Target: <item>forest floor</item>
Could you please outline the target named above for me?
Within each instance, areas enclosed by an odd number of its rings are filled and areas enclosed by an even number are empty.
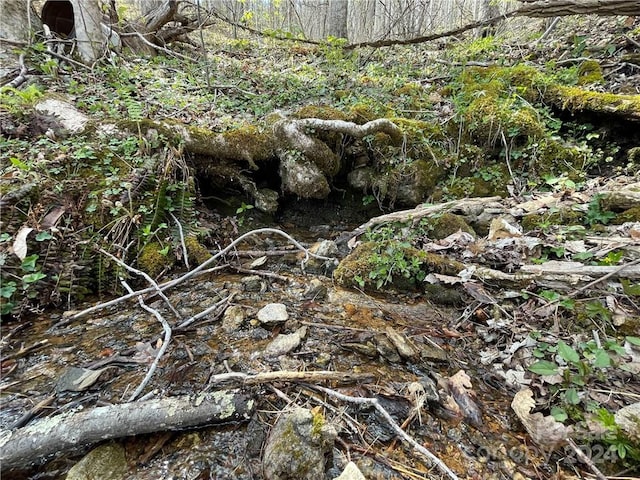
[[[627,478],[640,475],[640,178],[640,26],[624,19],[564,18],[543,42],[533,33],[345,52],[338,43],[319,46],[261,38],[228,40],[216,35],[205,58],[141,58],[123,54],[78,71],[34,47],[26,57],[34,73],[24,88],[2,90],[0,154],[2,162],[2,367],[0,424],[17,437],[44,416],[117,404],[138,398],[136,387],[146,380],[142,402],[220,390],[226,373],[277,375],[224,387],[247,395],[243,407],[252,414],[224,426],[170,433],[133,424],[135,437],[105,433],[123,453],[122,478],[302,478],[299,471],[275,477],[265,453],[274,442],[276,420],[297,405],[311,410],[318,431],[327,424],[336,430],[329,445],[314,445],[326,459],[325,479],[337,477],[351,459],[367,478]],[[322,131],[314,132],[342,161],[326,199],[300,198],[280,192],[277,212],[259,211],[252,187],[279,191],[277,158],[262,159],[255,169],[245,158],[227,159],[188,150],[176,131],[159,131],[149,121],[171,121],[223,139],[236,150],[261,144],[281,118],[340,120],[360,125],[384,117],[402,128],[403,140],[398,146],[379,132],[357,140]],[[34,452],[1,454],[12,462],[14,478],[61,478],[94,441],[66,445],[67,453],[31,466]],[[57,130],[54,119],[32,109],[46,98],[63,99],[95,123],[79,134]],[[374,178],[357,189],[353,174],[367,170]],[[104,135],[98,126],[113,122],[120,132]],[[275,305],[284,305],[287,314],[266,315]],[[199,53],[187,46],[181,54],[194,57]],[[554,102],[551,90],[568,95]],[[411,182],[425,171],[429,181]]]

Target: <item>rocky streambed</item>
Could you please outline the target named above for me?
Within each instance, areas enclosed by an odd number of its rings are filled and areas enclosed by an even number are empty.
[[[348,397],[377,399],[397,425],[462,478],[498,478],[517,475],[535,476],[535,469],[545,469],[543,458],[526,450],[518,420],[507,412],[513,392],[495,382],[466,347],[467,342],[450,331],[460,312],[426,303],[417,294],[375,297],[336,287],[320,262],[301,272],[299,254],[267,258],[251,273],[234,275],[210,273],[194,278],[167,293],[168,303],[152,296],[144,301],[174,327],[170,341],[140,401],[193,395],[221,390],[244,394],[247,415],[213,427],[195,425],[168,433],[161,422],[144,430],[153,432],[75,447],[63,453],[19,460],[9,475],[14,478],[337,478],[351,459],[366,478],[439,478],[443,473],[409,443],[400,441],[391,424],[369,403],[352,403],[318,388],[326,388]],[[131,300],[70,320],[76,312],[54,313],[34,319],[29,325],[5,325],[4,331],[1,427],[5,428],[41,422],[38,418],[123,403],[140,383],[163,345],[163,329],[157,318]],[[230,371],[253,376],[272,372],[277,375],[257,381],[223,385],[215,382]],[[469,375],[461,392],[456,393],[454,376],[461,371]],[[72,465],[98,445],[85,460],[89,472],[75,476],[80,467]],[[335,377],[313,377],[312,372],[335,372]],[[179,320],[168,304],[177,309]],[[177,328],[191,318],[191,324]]]

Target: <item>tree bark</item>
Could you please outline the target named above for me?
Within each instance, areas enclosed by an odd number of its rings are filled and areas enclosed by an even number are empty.
[[[521,7],[517,10],[519,16],[542,17],[549,17],[584,14],[594,14],[604,16],[633,16],[640,15],[640,3],[636,0],[535,0],[533,1],[524,1],[525,5]]]
[[[227,391],[217,391],[211,393],[138,402],[95,408],[84,411],[74,411],[43,419],[31,425],[12,432],[6,430],[0,431],[0,464],[3,475],[8,470],[27,467],[34,462],[52,454],[69,450],[75,447],[105,440],[160,431],[184,429],[190,427],[248,421],[255,407],[253,400],[248,396]]]

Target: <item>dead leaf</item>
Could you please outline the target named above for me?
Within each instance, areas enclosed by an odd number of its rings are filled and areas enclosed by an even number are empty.
[[[561,423],[556,421],[552,416],[545,416],[541,413],[530,414],[531,410],[535,407],[535,401],[533,397],[533,390],[526,388],[517,392],[510,405],[535,443],[542,448],[549,452],[554,450],[564,443],[565,443],[571,433],[571,428],[566,426]]]
[[[496,240],[504,238],[518,237],[522,236],[522,229],[521,225],[509,223],[506,218],[500,217],[493,220],[492,221],[489,229],[488,240]]]
[[[14,254],[22,261],[26,258],[28,249],[27,244],[27,238],[30,232],[34,229],[30,227],[23,226],[18,232],[12,247]]]
[[[60,218],[66,211],[64,207],[60,206],[56,206],[45,216],[41,223],[41,228],[44,230],[48,229],[56,225]]]
[[[56,389],[58,392],[67,391],[81,392],[92,386],[98,379],[105,369],[94,370],[76,367],[71,367],[63,372],[56,385]]]
[[[447,384],[448,388],[452,395],[455,401],[459,406],[465,419],[469,421],[472,425],[478,427],[482,426],[482,414],[478,406],[474,400],[475,393],[472,389],[472,385],[471,380],[464,370],[460,370],[455,374],[447,379]]]

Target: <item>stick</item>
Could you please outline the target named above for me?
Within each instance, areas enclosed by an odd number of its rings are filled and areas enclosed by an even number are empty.
[[[119,265],[127,270],[132,272],[143,277],[151,284],[154,289],[158,294],[165,302],[178,319],[181,319],[181,315],[173,306],[162,290],[159,286],[149,275],[142,271],[134,268],[128,265],[113,255],[106,251],[101,248],[100,247],[99,252],[107,256],[113,260]]]
[[[209,385],[223,385],[246,386],[277,382],[307,382],[336,381],[343,384],[361,383],[374,380],[375,377],[371,374],[360,374],[348,372],[324,371],[274,371],[272,372],[264,372],[252,375],[240,372],[232,372],[214,375],[209,380]]]
[[[376,398],[368,397],[354,397],[343,394],[331,389],[315,385],[308,385],[309,388],[315,389],[335,398],[342,401],[363,405],[371,405],[381,414],[400,438],[411,446],[425,457],[439,469],[443,473],[453,480],[459,480],[455,473],[449,469],[445,463],[427,449],[414,440],[411,436],[404,432],[391,416],[378,401]]]
[[[159,320],[163,327],[164,333],[165,333],[163,343],[156,356],[144,379],[129,398],[128,402],[133,402],[144,389],[149,382],[155,371],[161,358],[167,349],[171,338],[172,331],[167,321],[154,309],[145,304],[141,296],[139,296],[138,299],[140,304],[143,309],[151,313]],[[132,291],[128,284],[123,279],[121,282],[125,288],[131,292]]]
[[[209,307],[197,314],[191,317],[180,324],[174,329],[179,330],[184,329],[189,326],[196,321],[205,316],[224,305],[229,303],[235,295],[235,292],[226,297],[215,304]]]
[[[311,252],[289,235],[282,230],[270,228],[261,228],[245,233],[232,242],[226,247],[191,271],[184,275],[176,279],[160,285],[160,289],[164,291],[177,285],[189,279],[205,268],[232,249],[238,244],[247,238],[251,236],[263,233],[270,233],[283,236],[296,246],[300,250],[305,252],[305,257],[302,261],[303,264],[307,262],[310,256],[321,260],[331,260],[332,258],[320,256]],[[134,297],[155,291],[153,286],[148,288],[136,291],[107,302],[99,304],[79,312],[60,323],[56,326],[62,326],[88,314],[120,303]]]
[[[183,254],[184,262],[187,269],[188,270],[190,270],[190,268],[188,260],[188,253],[184,239],[183,230],[181,224],[177,218],[176,218],[172,212],[168,212],[176,224],[178,228]]]

